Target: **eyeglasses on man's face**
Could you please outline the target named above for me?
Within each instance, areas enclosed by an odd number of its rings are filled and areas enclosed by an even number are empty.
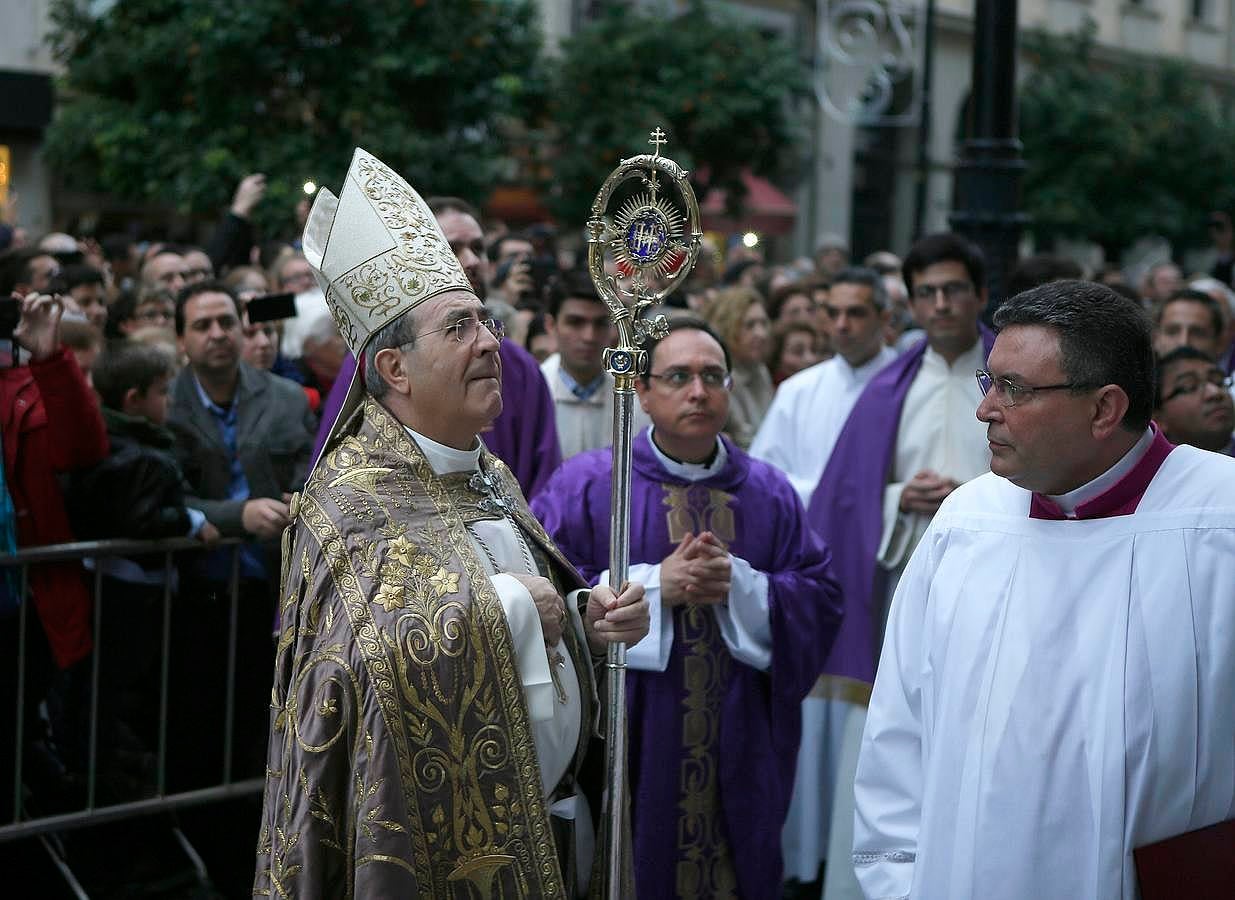
[[[1064,390],[1092,390],[1098,386],[1072,382],[1047,385],[1021,385],[1007,378],[992,376],[987,370],[977,370],[975,375],[983,397],[987,396],[993,389],[997,402],[1006,409],[1029,402],[1037,392]]]
[[[969,281],[954,280],[939,284],[919,284],[914,287],[911,297],[916,301],[933,301],[938,293],[942,292],[945,298],[950,301],[969,297],[974,291],[973,285]]]
[[[487,329],[492,336],[499,341],[505,337],[505,326],[502,320],[495,318],[480,319],[476,317],[464,318],[445,326],[418,334],[415,339],[441,333],[453,337],[455,341],[461,344],[470,344],[476,340],[481,326]]]
[[[1202,390],[1207,384],[1216,386],[1224,390],[1229,390],[1233,383],[1232,377],[1224,374],[1220,369],[1212,369],[1203,377],[1195,375],[1184,375],[1176,380],[1174,389],[1162,399],[1164,404],[1181,396],[1190,395]]]
[[[712,390],[729,390],[732,385],[732,376],[721,368],[709,368],[697,372],[683,368],[672,368],[660,373],[649,373],[649,378],[656,379],[670,390],[675,391],[686,389],[697,377],[705,389]]]

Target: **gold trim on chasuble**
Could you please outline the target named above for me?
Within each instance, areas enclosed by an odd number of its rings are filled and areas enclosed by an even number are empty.
[[[675,887],[680,898],[738,898],[738,889],[733,860],[723,822],[718,783],[719,757],[719,717],[724,691],[730,676],[732,658],[723,642],[714,613],[707,606],[685,605],[679,608],[676,639],[684,649],[683,666],[682,735],[683,758],[679,789],[678,858]],[[699,485],[663,485],[669,540],[676,545],[687,535],[710,531],[727,546],[736,536],[731,494]]]
[[[368,397],[359,431],[332,446],[299,502],[299,519],[312,530],[341,597],[395,755],[411,833],[412,860],[356,859],[355,864],[384,862],[411,867],[423,898],[484,898],[565,897],[542,788],[536,752],[507,623],[496,594],[472,548],[462,518],[423,455],[392,416]],[[351,519],[352,530],[342,535],[331,518],[332,506],[336,521]],[[420,520],[420,530],[410,531],[407,523]],[[299,663],[306,670],[317,663],[311,659]],[[378,786],[357,786],[371,795]],[[287,713],[296,711],[289,696]]]

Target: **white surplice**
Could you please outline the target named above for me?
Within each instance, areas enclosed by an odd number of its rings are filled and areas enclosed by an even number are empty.
[[[958,489],[938,513],[906,569],[892,606],[857,769],[854,865],[867,897],[928,900],[1073,898],[1131,900],[1136,897],[1133,848],[1235,817],[1235,460],[1181,445],[1170,453],[1132,515],[1079,521],[1029,519],[1030,494],[991,474]]]
[[[899,418],[890,483],[884,488],[883,530],[876,563],[887,571],[886,593],[876,599],[881,626],[896,585],[912,552],[932,521],[930,515],[900,511],[899,506],[905,485],[920,471],[929,470],[962,483],[988,472],[990,458],[985,426],[975,416],[982,397],[974,372],[985,365],[983,342],[979,339],[951,363],[928,346],[920,368],[908,390]],[[827,868],[824,896],[827,900],[856,900],[862,893],[850,867],[843,864],[852,848],[853,795],[852,784],[867,707],[840,700],[828,700],[829,736],[842,732],[840,749],[829,748],[835,762],[835,791],[828,833],[828,858],[843,862]]]
[[[750,455],[773,465],[783,471],[806,507],[809,503],[845,421],[865,386],[878,371],[897,358],[896,351],[887,347],[882,347],[871,359],[856,368],[851,366],[839,355],[797,373],[780,384],[751,446]]]

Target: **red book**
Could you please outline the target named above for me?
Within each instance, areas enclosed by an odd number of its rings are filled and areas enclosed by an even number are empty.
[[[1232,900],[1235,896],[1235,819],[1136,848],[1134,856],[1142,900]]]

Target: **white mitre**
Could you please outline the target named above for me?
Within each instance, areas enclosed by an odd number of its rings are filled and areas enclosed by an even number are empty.
[[[364,351],[373,334],[430,298],[449,291],[475,293],[427,203],[402,177],[364,150],[357,147],[338,198],[327,189],[320,189],[307,220],[303,237],[303,253],[313,269],[338,329],[358,363],[344,403],[325,443],[327,447],[362,400],[363,390]]]

